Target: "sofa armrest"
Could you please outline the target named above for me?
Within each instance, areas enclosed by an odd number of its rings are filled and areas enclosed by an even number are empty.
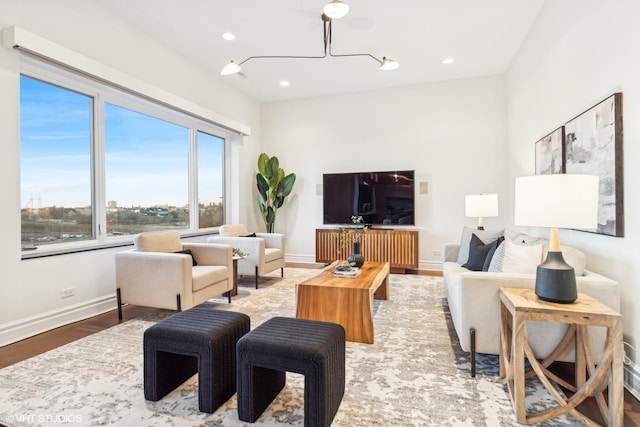
[[[115,253],[116,275],[116,287],[122,289],[123,302],[139,305],[145,305],[151,295],[153,300],[174,302],[177,294],[185,295],[191,292],[192,280],[192,257],[186,254],[155,252],[145,252],[133,250]]]
[[[232,248],[230,245],[203,243],[183,243],[183,248],[191,250],[194,257],[198,265],[221,266],[227,266],[231,272],[233,267],[232,252]]]
[[[457,260],[460,247],[460,243],[445,243],[442,247],[442,252],[443,262],[456,262]]]
[[[239,265],[239,270],[244,271],[249,268],[253,271],[256,266],[260,267],[260,263],[264,264],[265,240],[260,237],[234,237],[212,236],[207,239],[207,243],[229,245],[244,252],[247,256],[242,260],[242,266]]]
[[[256,233],[256,236],[264,239],[266,248],[271,248],[280,249],[284,255],[285,236],[284,234],[276,233]]]

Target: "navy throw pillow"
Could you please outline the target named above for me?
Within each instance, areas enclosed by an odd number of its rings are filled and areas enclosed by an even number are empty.
[[[467,262],[462,266],[472,271],[482,271],[488,254],[493,247],[495,252],[495,249],[497,240],[493,242],[486,244],[479,238],[473,233],[470,241],[469,252],[469,257]]]

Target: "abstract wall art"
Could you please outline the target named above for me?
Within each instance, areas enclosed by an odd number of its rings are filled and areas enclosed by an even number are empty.
[[[565,173],[570,174],[587,174],[599,176],[599,200],[597,233],[620,237],[624,236],[623,191],[623,158],[622,93],[616,93],[566,123],[564,127],[565,157]]]
[[[535,143],[535,175],[552,174],[560,174],[564,172],[564,129],[562,126],[542,138]]]

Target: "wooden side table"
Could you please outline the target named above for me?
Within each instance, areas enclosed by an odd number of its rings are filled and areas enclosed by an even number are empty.
[[[593,395],[608,426],[623,427],[623,393],[622,328],[621,315],[588,295],[579,292],[577,301],[571,304],[550,303],[538,299],[533,289],[500,288],[500,299],[501,342],[500,349],[500,376],[508,384],[517,422],[525,424],[537,423],[569,413],[586,425],[597,425],[594,421],[579,412],[575,407],[586,398]],[[567,332],[554,351],[542,362],[537,361],[528,340],[526,322],[531,320],[564,323],[569,325]],[[537,375],[542,384],[558,403],[556,407],[534,414],[527,414],[525,403],[525,378]],[[546,369],[571,343],[575,344],[576,364],[576,385],[569,384]],[[588,332],[588,326],[606,327],[606,341],[601,360],[597,365],[593,359]],[[576,393],[567,400],[556,391],[551,382],[552,381]],[[525,372],[525,358],[529,361],[532,370]],[[604,396],[604,389],[608,389],[608,400]]]
[[[235,255],[232,257],[233,263],[233,286],[231,290],[223,294],[225,296],[237,296],[238,292],[238,261],[245,258],[246,257]]]

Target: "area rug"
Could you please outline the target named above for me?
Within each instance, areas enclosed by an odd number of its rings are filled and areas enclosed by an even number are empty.
[[[505,387],[498,378],[498,358],[480,355],[478,373],[474,379],[469,376],[469,356],[460,350],[452,327],[441,278],[415,275],[390,275],[390,300],[374,302],[375,344],[346,343],[346,391],[333,426],[516,426],[510,399]],[[244,426],[249,424],[238,420],[235,395],[213,414],[198,412],[197,374],[159,402],[145,401],[143,393],[143,373],[142,338],[144,330],[160,319],[174,313],[167,310],[154,310],[150,315],[131,320],[59,348],[0,370],[0,422],[10,426],[61,425],[176,426]],[[286,268],[284,280],[277,273],[260,279],[259,289],[255,290],[253,279],[241,280],[238,294],[229,305],[223,297],[211,300],[221,309],[243,312],[250,316],[252,328],[274,316],[295,316],[295,283],[318,272],[314,270]],[[288,373],[286,387],[255,424],[261,426],[304,425],[304,377]],[[530,380],[527,384],[527,404],[534,410],[555,405],[540,384]],[[582,425],[569,415],[543,424],[547,426]]]

